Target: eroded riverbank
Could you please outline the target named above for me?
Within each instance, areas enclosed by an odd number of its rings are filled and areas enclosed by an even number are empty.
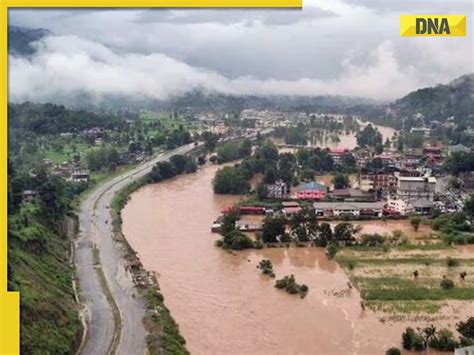
[[[122,212],[124,233],[132,247],[136,250],[146,269],[156,271],[166,302],[187,341],[187,348],[194,354],[220,354],[227,353],[252,354],[289,353],[312,354],[316,353],[333,354],[347,353],[366,354],[379,354],[391,346],[399,344],[401,332],[408,325],[402,322],[382,324],[376,314],[368,310],[362,312],[358,292],[354,289],[350,291],[347,284],[349,280],[340,266],[334,261],[327,259],[322,248],[267,249],[247,251],[231,254],[212,245],[218,236],[210,232],[210,225],[222,209],[238,200],[240,196],[225,196],[213,195],[211,182],[218,166],[207,166],[195,174],[182,176],[158,184],[145,186],[133,194],[130,201]],[[308,285],[310,290],[305,299],[294,297],[273,288],[273,281],[260,274],[255,265],[264,257],[272,260],[277,277],[293,273],[297,280]]]

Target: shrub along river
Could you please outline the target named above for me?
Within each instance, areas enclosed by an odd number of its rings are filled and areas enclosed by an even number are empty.
[[[359,291],[348,287],[349,280],[340,266],[325,256],[324,249],[315,247],[266,249],[230,253],[214,246],[218,234],[211,234],[210,227],[223,208],[232,204],[242,197],[214,195],[211,183],[218,166],[206,166],[194,174],[180,176],[157,184],[145,186],[134,193],[122,213],[124,234],[138,254],[146,269],[156,271],[166,304],[180,327],[191,353],[198,354],[381,354],[391,346],[399,346],[403,329],[410,324],[399,322],[389,324],[380,322],[379,317],[370,310],[361,310]],[[263,257],[272,261],[277,279],[289,274],[294,274],[298,283],[309,285],[309,293],[303,299],[276,289],[274,285],[275,279],[262,275],[256,267]]]

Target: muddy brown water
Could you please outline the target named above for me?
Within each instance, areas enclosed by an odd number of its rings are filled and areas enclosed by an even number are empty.
[[[330,138],[331,133],[326,132],[326,138],[320,141],[308,142],[309,146],[315,147],[328,148],[341,148],[354,149],[357,145],[357,140],[356,135],[352,131],[348,134],[335,134],[339,137],[339,141],[332,141]],[[372,124],[381,133],[383,138],[383,143],[387,138],[391,139],[396,131],[396,130],[390,127],[376,125]],[[278,145],[285,145],[284,139],[278,138],[273,138],[274,143]],[[279,152],[294,152],[298,149],[292,148],[285,148]],[[369,123],[364,123],[359,121],[361,125],[361,130]]]
[[[213,194],[211,181],[218,166],[207,166],[195,174],[178,177],[158,184],[145,186],[134,194],[122,213],[124,234],[141,259],[145,268],[156,272],[166,303],[187,341],[187,348],[194,354],[382,354],[388,347],[398,345],[402,331],[407,324],[397,323],[389,325],[381,323],[376,315],[369,310],[361,311],[359,293],[353,288],[350,292],[347,285],[349,280],[337,263],[326,258],[323,248],[262,249],[232,254],[215,247],[214,242],[219,236],[210,232],[211,224],[222,209],[238,200],[239,196],[221,196]],[[260,274],[255,265],[263,258],[269,258],[273,263],[277,278],[289,274],[294,274],[298,282],[308,284],[309,292],[305,299],[290,295],[274,288],[274,280]],[[337,295],[341,290],[344,296]]]

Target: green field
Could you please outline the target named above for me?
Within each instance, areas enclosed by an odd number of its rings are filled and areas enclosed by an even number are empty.
[[[149,111],[145,111],[140,114],[140,120],[145,123],[151,123],[159,121],[161,126],[161,129],[152,130],[148,133],[159,133],[162,129],[169,131],[176,129],[181,125],[186,129],[192,131],[196,131],[201,129],[200,123],[187,121],[180,118],[175,119],[171,117],[170,113]]]
[[[355,248],[344,248],[336,255],[336,259],[343,268],[353,284],[360,292],[362,298],[368,307],[374,310],[389,313],[421,313],[430,314],[438,312],[449,300],[466,301],[474,300],[474,258],[469,258],[457,252],[455,248],[440,243],[427,248],[423,245],[417,245],[393,247],[386,251]],[[453,280],[454,287],[446,290],[440,285],[443,279]],[[465,272],[464,280],[460,275]]]

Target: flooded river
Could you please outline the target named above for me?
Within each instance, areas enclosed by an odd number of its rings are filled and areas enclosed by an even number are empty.
[[[335,261],[327,259],[322,248],[262,249],[232,254],[215,247],[214,242],[219,236],[210,232],[210,225],[223,208],[235,202],[240,197],[213,195],[211,181],[218,166],[207,166],[195,174],[183,176],[157,184],[145,186],[135,193],[123,211],[123,230],[126,237],[141,259],[146,269],[156,271],[166,303],[187,341],[187,348],[194,354],[381,354],[389,347],[399,345],[401,334],[407,324],[397,323],[390,325],[381,323],[370,310],[361,311],[359,294],[355,289],[349,290],[347,276]],[[294,273],[297,282],[308,284],[309,292],[304,300],[274,288],[274,279],[261,275],[256,266],[262,258],[269,258],[273,263],[277,278]]]

